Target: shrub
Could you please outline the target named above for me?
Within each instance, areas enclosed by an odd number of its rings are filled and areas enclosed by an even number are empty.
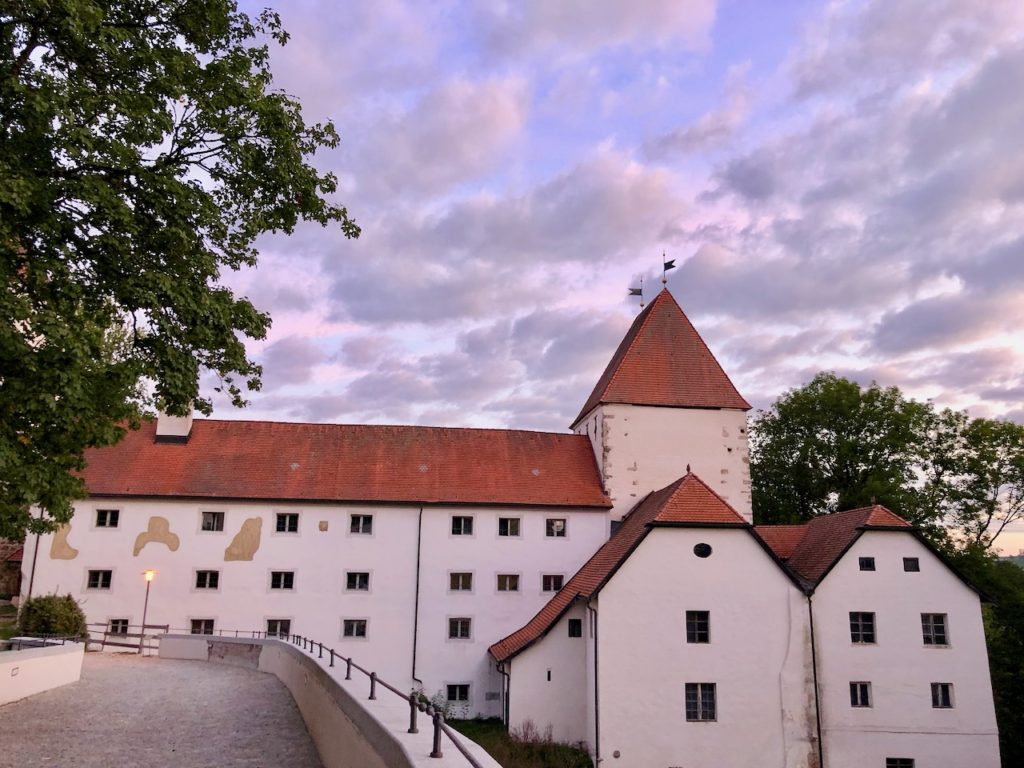
[[[18,629],[20,633],[28,635],[53,635],[88,639],[88,631],[85,616],[79,605],[69,593],[67,596],[47,595],[30,598],[22,605],[18,620]]]

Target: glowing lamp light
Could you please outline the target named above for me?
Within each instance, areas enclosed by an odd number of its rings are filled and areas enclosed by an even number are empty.
[[[154,570],[147,570],[142,573],[146,582],[150,582],[153,581],[156,571]]]

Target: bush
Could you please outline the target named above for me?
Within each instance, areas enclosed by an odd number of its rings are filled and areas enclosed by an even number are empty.
[[[554,742],[550,729],[540,730],[529,720],[509,734],[500,719],[453,720],[448,724],[479,744],[498,762],[506,768],[592,768],[593,763],[585,750],[580,747]]]
[[[18,624],[19,633],[29,635],[51,635],[88,639],[88,631],[85,616],[79,605],[70,594],[65,596],[47,595],[31,598],[24,603],[19,613]]]

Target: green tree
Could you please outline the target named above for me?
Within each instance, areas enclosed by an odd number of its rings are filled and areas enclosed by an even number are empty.
[[[234,405],[244,405],[244,391],[258,389],[261,370],[245,355],[244,338],[264,338],[270,318],[222,285],[221,271],[256,264],[255,237],[267,231],[290,233],[300,219],[340,227],[346,236],[357,237],[358,228],[334,197],[336,178],[316,170],[308,161],[319,148],[336,146],[338,139],[332,124],[305,124],[297,101],[272,87],[268,44],[288,41],[277,14],[266,11],[253,20],[229,0],[7,0],[0,3],[0,249],[3,283],[0,293],[0,535],[20,538],[26,530],[46,530],[70,518],[72,501],[84,491],[73,471],[81,468],[84,449],[115,443],[156,402],[175,415],[194,408],[209,414],[212,403],[197,390],[200,371],[214,371]],[[50,513],[40,520],[28,517],[33,503]]]
[[[88,630],[84,614],[80,606],[70,594],[62,596],[53,594],[34,597],[27,600],[19,610],[18,629],[20,633],[28,635],[53,635],[83,639],[88,639]]]
[[[884,388],[874,384],[866,388],[831,373],[819,373],[809,384],[784,394],[769,410],[758,413],[751,426],[751,473],[754,511],[760,523],[792,523],[806,521],[815,515],[867,505],[873,500],[916,518],[926,517],[918,509],[918,492],[914,487],[917,467],[934,420],[932,406],[905,399],[896,387]]]

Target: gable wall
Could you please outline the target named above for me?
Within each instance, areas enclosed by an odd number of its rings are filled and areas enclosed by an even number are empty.
[[[836,768],[885,764],[885,757],[910,757],[922,766],[992,768],[999,765],[995,718],[979,598],[910,533],[866,531],[823,580],[813,596],[813,603],[826,766]],[[920,613],[947,613],[950,647],[924,646]],[[848,620],[850,611],[875,612],[876,644],[853,644]],[[953,682],[955,708],[934,710],[931,705],[931,682]],[[872,682],[872,708],[851,708],[849,688],[850,681]],[[902,557],[919,557],[921,571],[904,572]],[[875,557],[875,572],[859,570],[859,557]]]

